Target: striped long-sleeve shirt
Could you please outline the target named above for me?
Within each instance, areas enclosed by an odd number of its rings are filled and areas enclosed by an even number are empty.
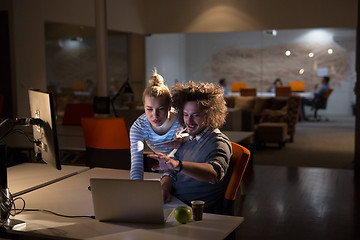
[[[131,164],[130,179],[143,179],[144,169],[143,163],[143,159],[144,141],[154,151],[163,153],[168,154],[173,150],[172,148],[163,144],[158,144],[163,142],[174,141],[175,137],[178,132],[182,128],[177,118],[167,133],[160,135],[154,132],[144,112],[135,122],[134,122],[130,129],[130,138],[131,160]]]

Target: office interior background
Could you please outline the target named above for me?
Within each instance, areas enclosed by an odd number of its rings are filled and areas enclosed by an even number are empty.
[[[142,92],[155,66],[170,86],[175,83],[189,80],[216,82],[223,76],[231,81],[246,81],[249,86],[256,86],[261,92],[278,76],[286,83],[292,80],[305,80],[306,90],[310,92],[323,74],[330,74],[333,90],[325,115],[353,116],[352,108],[356,101],[356,115],[360,113],[359,100],[354,93],[360,94],[360,87],[357,74],[359,70],[359,41],[356,37],[358,30],[358,0],[195,0],[11,0],[0,0],[0,60],[1,72],[0,91],[12,100],[10,104],[6,103],[7,117],[29,117],[28,88],[52,89],[66,101],[92,101],[92,96],[105,94],[96,84],[105,82],[107,86],[106,94],[113,96],[121,83],[128,80],[135,93],[135,100],[140,101]],[[321,168],[309,170],[277,167],[278,172],[270,171],[266,168],[258,172],[254,189],[249,189],[248,201],[240,215],[246,217],[245,227],[238,232],[251,237],[263,231],[269,237],[283,234],[284,238],[309,236],[306,230],[314,230],[314,239],[324,236],[344,238],[359,229],[358,199],[359,193],[355,177],[346,170],[341,169],[335,172]],[[96,45],[95,41],[97,8],[98,1],[106,4],[106,27],[108,31],[107,79],[97,79]],[[358,169],[360,165],[360,118],[356,116],[354,161]],[[58,114],[62,113],[59,105],[57,101]],[[291,51],[290,57],[285,55],[287,50]],[[286,148],[278,152],[283,153]]]
[[[135,100],[141,103],[141,94],[155,66],[165,78],[167,85],[190,80],[216,82],[225,76],[229,83],[236,81],[245,81],[249,87],[257,87],[259,91],[265,91],[267,87],[275,78],[280,77],[286,85],[291,80],[304,80],[306,84],[306,91],[312,91],[315,84],[320,82],[320,76],[325,74],[331,77],[331,86],[335,89],[330,99],[326,113],[330,115],[352,115],[356,100],[354,90],[357,75],[355,70],[356,56],[357,0],[347,0],[342,2],[319,0],[292,1],[278,0],[271,1],[229,0],[220,1],[210,0],[190,1],[142,0],[102,1],[106,6],[105,13],[108,45],[107,60],[107,79],[96,79],[96,47],[95,40],[96,20],[96,4],[99,0],[54,1],[38,0],[2,0],[0,4],[0,10],[5,12],[8,25],[10,73],[7,81],[11,88],[12,106],[11,112],[14,117],[25,117],[29,115],[28,99],[27,89],[33,88],[54,90],[65,96],[63,104],[58,103],[59,115],[67,101],[92,101],[92,96],[104,94],[97,89],[98,82],[106,82],[107,89],[105,94],[113,96],[122,82],[129,81],[135,93]],[[86,91],[93,88],[92,95],[87,95]],[[291,51],[291,55],[287,56],[285,51]]]
[[[355,69],[355,50],[357,13],[357,0],[348,0],[339,5],[337,1],[297,1],[290,3],[286,1],[240,1],[228,0],[222,1],[202,0],[195,5],[190,1],[176,1],[171,3],[159,0],[147,1],[122,1],[106,0],[107,29],[115,33],[108,36],[109,42],[108,82],[119,82],[129,80],[136,93],[141,93],[154,67],[164,76],[169,87],[177,81],[189,80],[217,82],[219,78],[226,77],[230,81],[248,81],[248,86],[256,86],[262,91],[278,76],[286,83],[291,80],[304,80],[308,91],[312,90],[315,82],[320,80],[316,76],[319,69],[327,69],[332,77],[331,85],[336,89],[329,101],[329,114],[352,114],[351,108],[355,101],[355,96],[353,91],[356,78]],[[9,1],[1,1],[0,9],[8,12],[10,38],[11,76],[15,116],[23,116],[28,114],[27,88],[47,89],[48,85],[57,84],[63,87],[73,87],[75,81],[96,80],[96,74],[89,72],[75,76],[74,71],[82,72],[88,61],[94,61],[90,67],[96,72],[94,55],[81,51],[81,38],[86,40],[87,36],[67,35],[66,30],[61,37],[61,31],[57,32],[57,40],[75,39],[79,43],[72,57],[76,67],[71,68],[71,61],[67,62],[73,74],[66,76],[63,72],[60,79],[52,76],[48,69],[55,66],[50,66],[49,51],[47,33],[49,23],[95,28],[95,1],[51,1],[37,0],[25,1],[21,0]],[[324,61],[330,55],[320,52],[334,47],[335,60]],[[116,33],[123,33],[128,39],[111,42]],[[117,89],[115,84],[109,88],[109,94]],[[293,51],[292,56],[286,57],[285,50]],[[67,69],[67,65],[54,70],[60,72]],[[311,51],[315,54],[312,59],[308,55]],[[270,30],[277,30],[275,37]],[[288,69],[287,60],[292,68]],[[303,68],[303,74],[298,73]]]

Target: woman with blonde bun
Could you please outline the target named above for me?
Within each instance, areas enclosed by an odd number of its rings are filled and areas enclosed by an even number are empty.
[[[143,101],[145,113],[140,116],[133,124],[130,129],[131,168],[130,175],[130,179],[143,179],[144,171],[143,156],[144,142],[155,152],[160,152],[168,155],[173,149],[180,145],[178,134],[182,129],[182,127],[178,120],[176,112],[171,106],[171,94],[169,89],[164,83],[164,78],[155,71],[149,79],[150,86],[144,90],[142,99]]]

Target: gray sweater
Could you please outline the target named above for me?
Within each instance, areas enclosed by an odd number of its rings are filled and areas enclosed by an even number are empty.
[[[184,141],[176,153],[174,159],[185,161],[203,163],[211,163],[220,176],[220,181],[214,184],[213,183],[198,181],[180,172],[175,177],[172,194],[182,201],[189,205],[192,200],[201,200],[205,201],[205,212],[216,212],[222,207],[218,205],[222,203],[228,180],[226,174],[232,153],[231,143],[227,136],[222,133],[218,129],[212,130],[214,131],[209,130],[198,140],[194,139],[191,141]]]

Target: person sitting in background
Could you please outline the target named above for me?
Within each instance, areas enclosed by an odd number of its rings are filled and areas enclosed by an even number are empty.
[[[177,84],[172,88],[173,94],[173,106],[178,110],[179,120],[184,125],[189,136],[188,138],[184,138],[173,159],[162,153],[157,152],[147,156],[159,160],[159,165],[153,168],[170,171],[162,176],[161,182],[164,202],[169,202],[171,199],[171,194],[190,206],[191,200],[201,200],[205,201],[204,212],[221,213],[224,195],[228,181],[228,175],[226,175],[232,153],[231,143],[227,136],[222,133],[219,129],[224,123],[226,118],[227,108],[223,95],[223,91],[220,87],[210,83],[195,83],[190,81],[187,85],[181,84]]]
[[[330,79],[328,76],[324,76],[322,79],[321,85],[320,87],[317,83],[315,86],[315,92],[313,93],[314,97],[312,98],[302,98],[302,102],[301,107],[302,115],[306,121],[306,119],[305,111],[304,105],[313,106],[319,103],[324,100],[324,95],[327,91],[329,88],[329,83]]]
[[[221,78],[219,81],[219,85],[220,85],[224,92],[224,97],[226,97],[230,96],[230,94],[227,88],[227,83],[225,78]]]
[[[171,107],[171,94],[168,88],[164,83],[164,79],[161,75],[157,74],[155,69],[154,75],[149,78],[150,86],[145,89],[143,93],[143,100],[145,113],[140,116],[133,124],[130,129],[130,140],[131,162],[130,179],[143,179],[144,169],[143,157],[144,141],[154,151],[160,152],[168,155],[172,150],[180,145],[181,139],[177,134],[182,127],[177,118],[177,114]]]
[[[269,87],[267,91],[268,92],[275,93],[275,90],[277,86],[282,86],[283,84],[280,78],[276,78],[274,81]]]

